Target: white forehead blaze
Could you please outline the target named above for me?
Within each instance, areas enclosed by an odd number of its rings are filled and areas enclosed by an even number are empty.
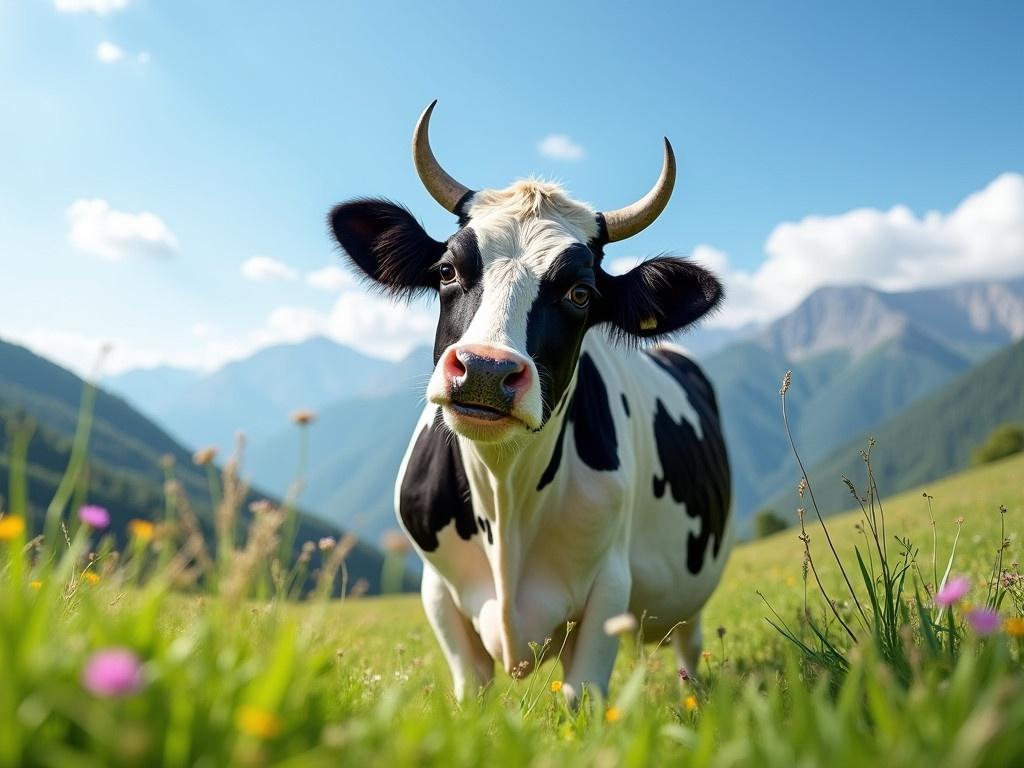
[[[475,193],[468,206],[469,225],[475,232],[483,269],[482,302],[460,342],[499,344],[526,354],[528,316],[539,292],[540,282],[557,256],[574,243],[588,243],[598,235],[596,212],[587,205],[571,200],[557,184],[530,180],[518,182],[505,190],[486,190]]]

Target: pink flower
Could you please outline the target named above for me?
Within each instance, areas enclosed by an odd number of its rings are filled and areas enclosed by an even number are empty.
[[[94,695],[104,697],[123,697],[138,692],[144,685],[141,662],[133,651],[122,648],[111,648],[94,653],[88,661],[82,675],[82,684]]]
[[[935,603],[939,606],[944,608],[952,606],[964,597],[968,592],[970,588],[968,580],[963,577],[957,577],[948,581],[937,593],[935,597]]]
[[[985,608],[974,608],[967,612],[966,617],[969,624],[976,634],[984,636],[991,634],[999,629],[1000,623],[999,615],[995,612]]]
[[[94,505],[85,505],[79,508],[78,515],[80,520],[85,524],[97,530],[101,530],[107,527],[110,523],[110,516],[108,510],[102,507]]]

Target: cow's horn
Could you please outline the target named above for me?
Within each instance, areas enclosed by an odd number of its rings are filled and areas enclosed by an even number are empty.
[[[608,242],[620,241],[635,235],[653,223],[665,208],[672,194],[676,176],[676,166],[675,157],[669,140],[664,138],[664,160],[660,176],[654,187],[640,200],[626,207],[603,213],[607,234]]]
[[[435,99],[424,111],[420,117],[415,129],[412,143],[413,159],[418,174],[426,189],[437,202],[448,211],[455,212],[459,203],[471,190],[458,182],[443,169],[432,152],[429,141],[429,123],[432,112],[437,102]]]

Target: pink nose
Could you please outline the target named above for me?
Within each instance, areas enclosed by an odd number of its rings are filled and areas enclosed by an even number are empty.
[[[507,412],[520,399],[529,387],[532,380],[531,371],[526,358],[511,351],[487,345],[469,344],[450,347],[439,361],[453,401],[486,406]]]

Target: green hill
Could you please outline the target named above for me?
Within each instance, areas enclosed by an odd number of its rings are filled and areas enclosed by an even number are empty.
[[[937,479],[968,466],[972,452],[997,425],[1010,421],[1024,421],[1024,344],[1024,340],[996,354],[931,395],[922,399],[877,427],[862,433],[807,469],[822,513],[836,512],[850,507],[851,497],[838,478],[845,474],[857,484],[863,476],[863,463],[858,454],[872,435],[878,443],[873,451],[873,469],[882,493],[893,493]],[[799,504],[795,489],[798,475],[795,471],[790,480],[790,489],[774,496],[764,505],[783,511],[794,509]]]
[[[164,472],[160,465],[161,456],[173,457],[176,477],[180,480],[205,530],[212,531],[212,515],[208,502],[208,488],[204,473],[192,463],[191,453],[120,398],[99,390],[96,397],[87,471],[87,499],[110,509],[114,533],[123,537],[125,524],[132,518],[157,519],[163,514]],[[84,383],[79,377],[20,346],[0,342],[0,500],[8,494],[9,465],[8,442],[13,424],[28,419],[36,425],[28,452],[28,470],[30,515],[40,520],[67,466]],[[371,546],[360,543],[346,562],[351,583],[365,577],[372,591],[378,590],[383,556]],[[298,547],[303,542],[341,533],[337,528],[307,514],[301,514],[296,542]],[[247,502],[268,496],[254,488],[249,494]],[[246,502],[243,514],[248,515]]]

